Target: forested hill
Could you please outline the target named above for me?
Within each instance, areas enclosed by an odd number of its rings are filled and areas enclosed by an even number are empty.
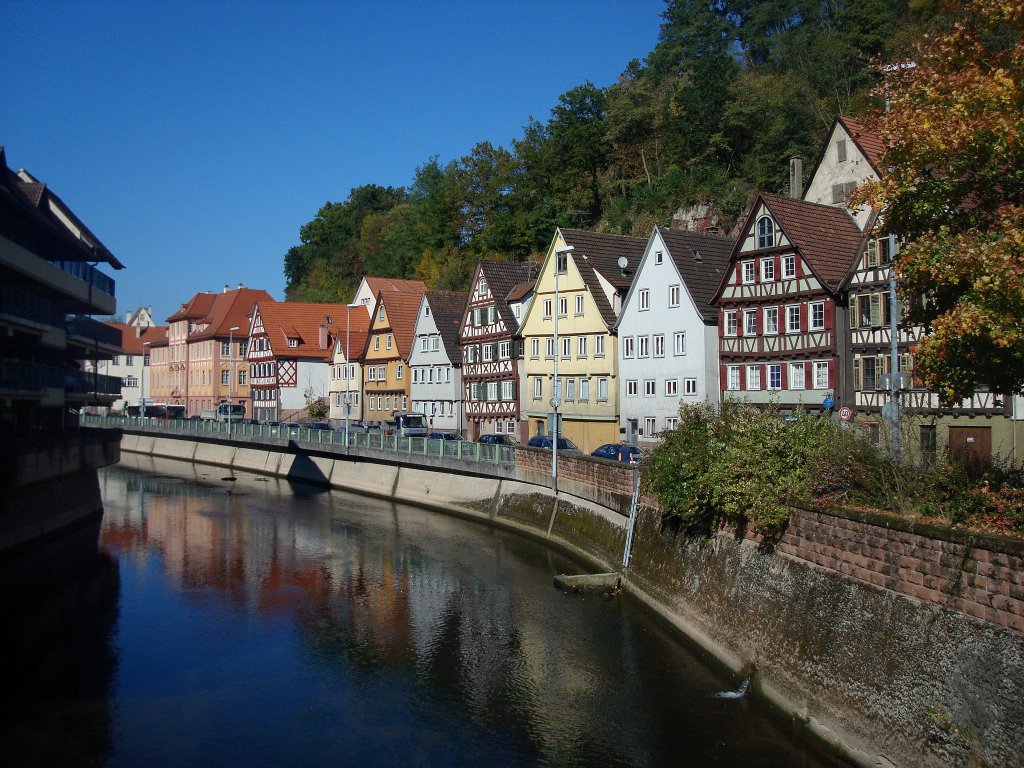
[[[800,154],[810,169],[836,113],[858,115],[873,108],[870,92],[875,83],[871,60],[900,61],[913,40],[948,21],[936,0],[667,0],[657,45],[644,60],[627,62],[617,82],[605,88],[586,82],[561,95],[545,123],[531,118],[510,148],[478,143],[465,157],[443,164],[433,157],[416,170],[408,189],[368,185],[352,189],[345,202],[329,202],[300,231],[300,242],[284,255],[288,300],[348,301],[363,274],[422,279],[432,288],[466,290],[477,258],[526,259],[546,248],[557,224],[646,237],[654,223],[668,224],[677,208],[709,202],[728,228],[743,209],[752,190],[784,191],[789,156]]]

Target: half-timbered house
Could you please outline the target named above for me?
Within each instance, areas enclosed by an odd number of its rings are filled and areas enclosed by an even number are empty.
[[[251,385],[254,416],[261,420],[305,420],[308,405],[315,401],[328,400],[331,356],[334,338],[345,333],[346,305],[293,302],[259,302],[254,308],[250,322],[247,355]],[[364,335],[369,321],[363,312],[350,314],[354,332],[359,327]]]
[[[365,421],[382,424],[391,423],[395,412],[409,410],[409,390],[411,379],[408,369],[408,362],[421,294],[382,290],[378,294],[370,320],[370,326],[362,356],[363,366],[363,409]]]
[[[462,433],[465,424],[462,403],[462,382],[461,377],[462,359],[459,336],[468,296],[467,292],[427,291],[422,296],[417,316],[409,362],[412,380],[410,386],[411,409],[426,415],[431,430]]]
[[[845,209],[764,193],[757,198],[742,227],[725,276],[714,300],[719,309],[720,386],[724,397],[743,397],[754,403],[774,402],[784,407],[822,408],[826,400],[843,403],[840,363],[846,344],[844,329],[846,305],[840,288],[860,250],[862,234],[855,221]]]
[[[485,434],[510,434],[522,441],[527,437],[527,426],[521,411],[521,396],[524,380],[521,347],[517,335],[521,319],[533,296],[533,283],[538,269],[531,263],[482,261],[477,264],[461,323],[459,342],[462,352],[462,387],[468,437],[473,441]]]

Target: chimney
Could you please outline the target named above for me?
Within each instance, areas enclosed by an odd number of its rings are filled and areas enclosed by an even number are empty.
[[[141,326],[137,325],[135,327],[135,334],[136,338],[140,338],[142,329]]]
[[[224,284],[223,289],[223,293],[227,293],[229,291],[229,287],[228,284]]]
[[[243,288],[243,284],[242,282],[238,282],[237,285],[237,289],[240,290]]]
[[[803,194],[802,159],[800,156],[792,156],[790,160],[789,190],[791,199],[801,199]]]
[[[326,350],[328,347],[328,338],[327,327],[322,324],[319,327],[319,346],[321,350]]]

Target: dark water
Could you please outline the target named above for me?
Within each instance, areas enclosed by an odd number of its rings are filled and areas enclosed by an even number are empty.
[[[128,457],[124,465],[100,472],[105,506],[99,555],[64,587],[45,596],[6,630],[5,666],[17,670],[5,692],[0,748],[4,765],[205,766],[660,766],[832,766],[747,700],[717,700],[711,695],[739,684],[704,663],[626,599],[574,596],[553,589],[552,575],[580,567],[532,542],[449,517],[373,500],[249,476],[225,483],[222,470]]]

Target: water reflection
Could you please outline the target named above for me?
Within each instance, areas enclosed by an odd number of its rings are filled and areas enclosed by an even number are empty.
[[[129,458],[136,466],[105,470],[101,478],[106,510],[100,542],[121,565],[122,590],[116,640],[119,661],[110,694],[110,765],[338,764],[383,765],[826,765],[745,701],[715,702],[710,693],[731,686],[624,600],[571,596],[552,589],[552,574],[576,567],[534,543],[456,519],[345,494],[306,494],[287,483],[241,475],[234,484],[222,482],[223,471],[158,460]]]

